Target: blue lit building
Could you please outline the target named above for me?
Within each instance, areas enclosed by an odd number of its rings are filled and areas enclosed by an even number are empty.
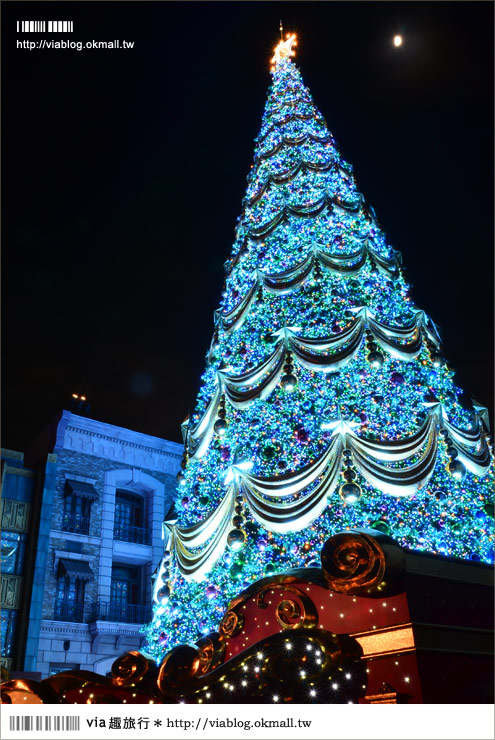
[[[117,657],[127,650],[140,650],[144,639],[139,629],[150,617],[152,575],[163,554],[162,523],[173,502],[176,479],[182,454],[182,445],[63,411],[24,453],[2,450],[1,549],[2,553],[1,600],[2,634],[2,664],[14,677],[18,673],[33,673],[42,678],[59,671],[76,668],[106,674]]]

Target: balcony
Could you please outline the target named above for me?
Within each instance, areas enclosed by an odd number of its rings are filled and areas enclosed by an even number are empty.
[[[57,600],[55,605],[54,620],[66,622],[77,622],[82,623],[83,619],[84,603],[71,603],[60,599]]]
[[[122,525],[116,524],[114,528],[114,539],[120,541],[143,545],[151,545],[151,532],[149,528],[143,528],[132,526]]]
[[[62,525],[62,530],[68,532],[86,535],[90,534],[89,533],[89,524],[90,520],[89,517],[85,517],[80,515],[75,514],[73,515],[64,515]]]
[[[92,622],[97,620],[137,624],[143,624],[151,620],[151,611],[150,606],[133,604],[114,604],[106,602],[95,602],[92,609],[91,616],[89,621]]]

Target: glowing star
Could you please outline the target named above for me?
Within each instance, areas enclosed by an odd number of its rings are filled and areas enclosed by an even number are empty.
[[[403,39],[401,35],[395,35],[393,41],[395,47],[398,47],[402,45],[403,41]]]
[[[288,58],[295,56],[295,52],[292,47],[297,45],[296,35],[294,34],[290,35],[288,33],[285,41],[280,41],[274,51],[274,55],[271,60],[272,68],[279,62],[283,59]]]

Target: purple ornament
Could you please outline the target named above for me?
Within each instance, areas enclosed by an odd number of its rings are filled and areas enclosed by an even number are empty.
[[[295,434],[298,441],[304,444],[308,443],[309,439],[309,435],[307,431],[306,431],[303,426],[295,431]]]
[[[360,379],[363,380],[366,378],[367,374],[366,370],[363,368],[361,369],[360,369],[358,374],[359,374]]]
[[[205,592],[208,599],[210,599],[216,596],[218,590],[217,586],[213,585],[211,585],[207,587]]]
[[[406,381],[404,381],[404,376],[400,373],[396,372],[393,372],[390,377],[390,381],[393,385],[397,386],[402,384]]]
[[[222,447],[221,450],[221,459],[224,461],[228,461],[230,458],[230,448],[228,447]]]
[[[367,417],[366,413],[362,412],[359,415],[359,417],[361,421],[363,424],[367,422]]]
[[[186,508],[188,508],[190,501],[189,497],[185,496],[187,497],[182,498],[181,502],[183,507]]]
[[[334,321],[331,326],[331,329],[333,333],[339,333],[342,331],[340,326],[338,322]]]
[[[268,541],[264,538],[262,538],[257,542],[258,548],[261,551],[265,551],[268,546]]]

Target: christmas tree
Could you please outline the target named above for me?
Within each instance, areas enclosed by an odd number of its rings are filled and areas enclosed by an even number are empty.
[[[260,578],[292,568],[318,565],[321,546],[333,533],[351,528],[370,528],[390,534],[404,548],[492,563],[493,483],[486,408],[466,402],[443,355],[436,324],[413,301],[401,267],[401,254],[389,245],[374,212],[356,186],[351,165],[343,160],[293,61],[295,37],[290,35],[277,46],[272,62],[273,77],[230,258],[225,262],[226,280],[194,414],[183,424],[185,450],[174,515],[164,525],[165,555],[154,577],[154,619],[147,629],[148,651],[158,661],[173,645],[194,640],[217,627],[231,598]]]

